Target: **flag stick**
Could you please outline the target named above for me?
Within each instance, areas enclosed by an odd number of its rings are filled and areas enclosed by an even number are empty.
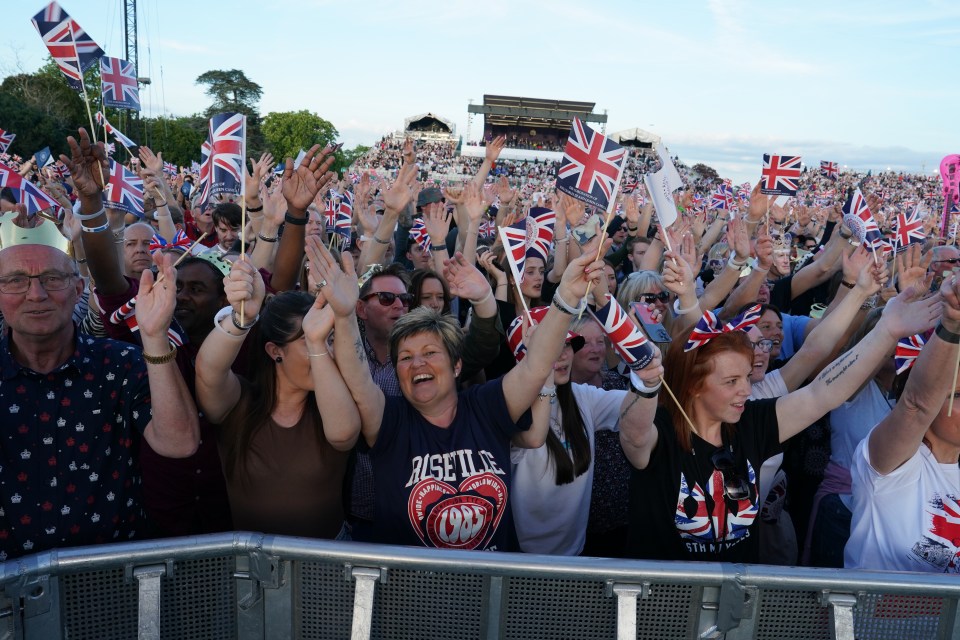
[[[204,231],[197,239],[175,262],[172,266],[175,268],[188,257],[192,255],[193,250],[208,234]],[[161,272],[155,282],[155,285],[164,280],[164,274]]]
[[[960,372],[960,345],[958,345],[957,351],[957,355],[954,367],[953,382],[952,390],[956,389],[958,377],[958,372]],[[955,392],[950,392],[950,397],[947,416],[951,418],[954,401]]]
[[[245,193],[246,169],[247,158],[246,157],[246,117],[244,114],[243,119],[243,140],[241,160],[241,173],[242,179],[240,183],[240,195],[242,202],[241,208],[240,259],[245,260],[245,254],[246,244],[245,240],[246,226],[246,215],[247,211]],[[242,299],[240,303],[240,321],[244,322],[244,300]]]
[[[681,414],[693,432],[699,435],[699,434],[694,424],[688,415],[670,387],[666,382],[662,374],[659,379],[663,387],[676,405]],[[645,333],[644,329],[635,323],[638,329],[641,333]],[[650,340],[650,336],[646,335],[647,339]]]
[[[600,241],[597,250],[597,254],[594,261],[598,261],[602,256],[606,233],[615,211],[617,197],[623,173],[623,167],[621,167],[620,173],[609,198],[608,203],[605,221],[600,234]],[[583,300],[585,301],[589,295],[592,287],[592,281],[589,281],[587,287]],[[578,315],[577,320],[581,319],[585,305],[583,305]]]
[[[96,128],[94,124],[92,113],[89,102],[89,98],[86,90],[84,73],[81,65],[73,28],[74,22],[70,18],[70,35],[80,80],[81,89],[91,129],[91,133],[94,145],[97,144]],[[107,183],[102,171],[102,166],[98,160],[97,164],[101,179],[101,185],[105,188]]]

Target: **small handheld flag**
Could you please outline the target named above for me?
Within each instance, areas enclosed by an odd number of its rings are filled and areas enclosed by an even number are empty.
[[[801,173],[801,156],[787,156],[764,154],[761,184],[761,193],[768,195],[778,195],[795,196],[798,189],[798,183]]]
[[[627,155],[623,147],[587,126],[578,118],[574,118],[562,162],[557,174],[557,190],[598,209],[607,210],[611,199],[621,179]]]

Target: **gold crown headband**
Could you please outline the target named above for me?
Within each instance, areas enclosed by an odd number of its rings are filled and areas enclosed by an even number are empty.
[[[0,248],[5,248],[10,246],[32,244],[49,246],[66,253],[70,242],[64,237],[55,224],[44,220],[34,227],[28,228],[18,226],[13,221],[19,214],[15,211],[10,211],[0,217]]]

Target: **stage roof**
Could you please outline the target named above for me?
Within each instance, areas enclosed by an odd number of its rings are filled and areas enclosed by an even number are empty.
[[[606,123],[607,119],[606,115],[592,113],[596,103],[554,99],[544,99],[514,96],[484,95],[483,105],[469,105],[468,112],[483,114],[487,125],[496,126],[514,126],[535,128],[569,129],[573,117],[579,117],[582,121]]]

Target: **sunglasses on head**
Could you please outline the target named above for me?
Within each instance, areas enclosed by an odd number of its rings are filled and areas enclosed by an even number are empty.
[[[669,292],[663,291],[655,294],[653,293],[639,294],[639,301],[649,304],[655,302],[655,301],[666,302],[669,300]]]
[[[752,497],[752,489],[750,484],[737,471],[735,467],[735,462],[732,453],[727,448],[723,448],[714,453],[711,457],[711,462],[715,469],[719,471],[723,474],[724,482],[724,494],[726,498],[734,501],[738,501],[748,499]]]
[[[380,305],[387,307],[392,306],[395,301],[399,298],[401,303],[404,307],[409,307],[413,300],[413,295],[409,293],[404,293],[398,294],[391,292],[375,292],[366,295],[363,299],[368,300],[373,297],[376,296]]]

